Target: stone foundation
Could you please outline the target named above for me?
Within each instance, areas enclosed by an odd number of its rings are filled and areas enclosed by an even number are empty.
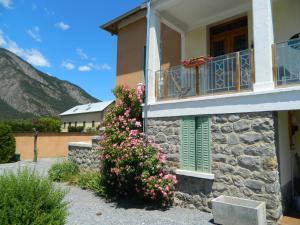
[[[198,209],[209,212],[211,211],[211,200],[216,197],[223,195],[233,196],[267,202],[266,203],[268,224],[276,224],[282,213],[281,197],[275,139],[275,115],[271,112],[265,113],[249,113],[239,114],[217,115],[211,116],[211,129],[212,141],[211,145],[212,157],[212,172],[215,176],[215,180],[209,180],[198,178],[183,176],[178,176],[179,181],[176,195],[175,204],[186,207]],[[181,118],[173,118],[161,119],[149,119],[148,124],[148,134],[149,139],[160,145],[168,155],[169,165],[172,170],[179,168],[180,150],[180,130]]]
[[[96,140],[92,139],[92,143],[85,143],[77,142],[69,143],[68,150],[68,159],[73,162],[79,165],[80,169],[85,170],[98,170],[100,167],[100,160],[99,153],[97,149],[98,145]]]

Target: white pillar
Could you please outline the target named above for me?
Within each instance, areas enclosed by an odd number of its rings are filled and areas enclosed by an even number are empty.
[[[155,72],[159,70],[160,70],[161,66],[160,61],[160,20],[158,16],[158,15],[153,7],[151,9],[149,21],[149,40],[148,45],[149,43],[148,50],[148,88],[147,92],[148,96],[148,104],[151,103],[155,102]]]
[[[273,21],[272,14],[272,0],[252,0],[253,16],[253,24],[254,46],[255,70],[255,78],[254,91],[258,91],[272,89],[274,88],[273,76],[272,67],[272,45],[274,42]]]

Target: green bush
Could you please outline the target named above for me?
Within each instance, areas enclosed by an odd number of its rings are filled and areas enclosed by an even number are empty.
[[[15,138],[12,132],[10,127],[6,125],[2,124],[0,124],[0,163],[5,163],[9,162],[13,160],[15,154],[16,144]]]
[[[80,174],[79,175],[77,178],[75,183],[81,188],[84,189],[90,190],[94,192],[99,196],[106,196],[106,192],[102,183],[102,181],[101,177],[97,171],[90,171],[88,172],[84,172]]]
[[[84,128],[83,126],[75,126],[77,127],[73,126],[69,126],[68,128],[68,132],[81,132],[85,129]]]
[[[65,225],[68,214],[67,209],[69,204],[63,200],[67,192],[53,186],[52,182],[45,178],[43,178],[36,173],[28,170],[30,169],[23,169],[25,170],[20,170],[16,173],[10,172],[6,172],[2,175],[0,175],[0,224],[3,225],[54,225]]]
[[[85,129],[84,133],[89,134],[95,135],[99,134],[99,131],[95,128],[89,127]]]
[[[53,164],[55,165],[52,165],[48,172],[49,176],[49,178],[53,181],[64,182],[71,181],[75,176],[79,174],[79,166],[76,164],[72,162],[68,161],[64,161],[64,162]]]
[[[9,125],[12,129],[13,132],[32,132],[35,127],[37,131],[42,132],[60,132],[61,130],[61,126],[62,124],[59,118],[46,117],[42,117],[40,118],[31,119],[25,120],[17,120],[5,122],[5,124]]]

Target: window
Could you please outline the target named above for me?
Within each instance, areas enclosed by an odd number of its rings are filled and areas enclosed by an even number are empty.
[[[211,140],[210,127],[210,118],[207,116],[203,116],[199,117],[189,117],[183,118],[182,123],[181,159],[181,168],[185,170],[204,172],[209,173],[211,170],[211,153],[210,144]]]
[[[92,121],[92,127],[95,127],[95,121]]]
[[[64,122],[64,126],[62,127],[66,128],[66,122]]]
[[[86,121],[83,121],[83,127],[87,126],[86,125]]]
[[[70,121],[69,123],[69,127],[71,127],[72,123]]]
[[[75,122],[75,127],[77,127],[77,122]]]

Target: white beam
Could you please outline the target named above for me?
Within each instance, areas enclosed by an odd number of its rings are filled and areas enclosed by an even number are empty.
[[[273,21],[272,14],[272,0],[252,0],[253,16],[253,25],[254,47],[255,69],[255,79],[254,90],[257,91],[272,89],[274,88],[273,74],[272,67],[272,45],[274,42]]]
[[[155,102],[155,75],[156,71],[160,70],[161,61],[160,58],[160,19],[155,9],[151,8],[149,9],[151,9],[148,20],[149,20],[149,27],[148,58],[148,64],[147,62],[148,67],[147,69],[148,75],[148,84],[147,82],[148,87],[147,91],[148,99],[147,97],[148,103],[149,104]]]

